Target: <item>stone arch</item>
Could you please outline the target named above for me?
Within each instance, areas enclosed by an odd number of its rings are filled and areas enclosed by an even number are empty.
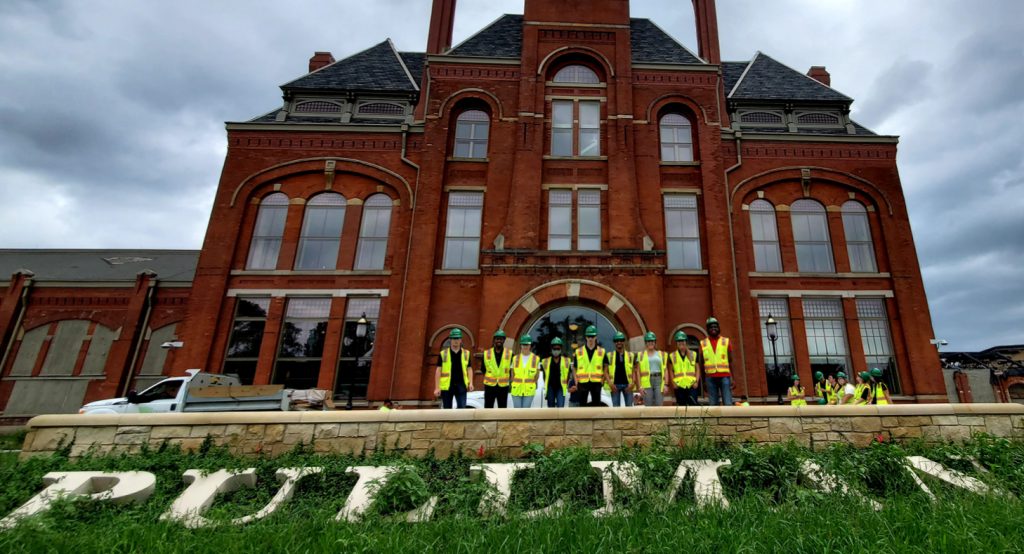
[[[623,325],[625,333],[629,336],[639,336],[646,332],[648,328],[642,316],[631,301],[613,288],[598,282],[584,279],[561,279],[542,284],[525,293],[511,305],[499,324],[499,328],[523,330],[526,324],[534,318],[537,313],[561,304],[576,302],[600,307]]]
[[[700,114],[704,121],[704,125],[715,126],[720,126],[720,122],[714,122],[709,119],[706,108],[690,96],[677,93],[668,93],[653,99],[647,108],[645,117],[646,121],[657,124],[657,116],[664,108],[672,104],[679,104],[685,107],[695,115]]]
[[[592,48],[584,46],[564,46],[554,50],[545,56],[538,66],[537,76],[545,75],[553,64],[565,55],[574,53],[583,54],[601,65],[604,72],[606,81],[615,77],[614,67],[605,55]]]
[[[450,110],[448,106],[450,102],[453,105],[466,98],[472,98],[486,103],[491,107],[492,113],[492,117],[496,116],[499,120],[504,117],[503,106],[498,97],[492,93],[483,89],[477,88],[465,88],[454,92],[446,97],[441,103],[437,115],[438,118],[444,118]]]
[[[453,329],[460,329],[464,335],[464,342],[467,338],[469,343],[466,347],[470,349],[471,351],[476,348],[476,341],[475,337],[472,333],[466,326],[457,324],[446,324],[436,330],[431,336],[428,342],[428,347],[432,353],[433,352],[436,344],[443,341],[447,334],[449,332]]]
[[[707,336],[707,332],[705,328],[697,324],[689,323],[683,323],[675,326],[671,331],[669,335],[669,340],[677,332],[681,330],[690,336],[694,335],[689,331],[695,330],[701,334],[705,339]]]
[[[359,174],[375,180],[394,188],[401,196],[403,189],[408,200],[407,204],[412,208],[413,191],[408,181],[399,174],[382,166],[361,160],[349,158],[325,157],[316,157],[289,161],[260,170],[244,178],[233,191],[229,206],[234,207],[239,197],[247,197],[253,189],[268,183],[276,182],[297,174],[322,172],[328,175],[345,172]]]
[[[741,199],[755,189],[762,188],[784,181],[795,181],[799,182],[804,179],[803,171],[808,170],[811,174],[810,178],[812,182],[816,180],[830,182],[853,189],[860,192],[869,198],[876,204],[885,206],[890,216],[894,214],[893,205],[887,194],[870,181],[852,174],[828,168],[812,166],[786,167],[778,168],[759,173],[743,180],[736,184],[730,193],[733,204],[738,205],[737,200]]]

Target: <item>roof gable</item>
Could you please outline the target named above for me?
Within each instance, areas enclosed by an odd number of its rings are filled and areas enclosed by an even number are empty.
[[[418,86],[407,67],[389,39],[374,46],[319,69],[282,86],[283,89],[376,91],[383,92],[418,92]]]
[[[468,38],[447,52],[448,55],[457,56],[503,58],[517,58],[521,57],[523,15],[514,14],[504,14],[489,25]]]
[[[630,20],[631,38],[632,62],[637,63],[701,64],[705,63],[650,20],[634,18]]]
[[[741,76],[729,91],[728,98],[740,100],[776,100],[821,101],[847,103],[852,102],[851,98],[777,61],[758,51],[754,58],[745,68]],[[735,73],[741,64],[734,62],[725,62],[729,67],[729,73],[726,77],[727,87],[729,77]]]

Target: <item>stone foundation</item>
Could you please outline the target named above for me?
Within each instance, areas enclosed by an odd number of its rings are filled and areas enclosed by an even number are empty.
[[[480,450],[500,456],[520,457],[526,444],[539,444],[548,449],[585,445],[597,452],[611,453],[625,446],[650,444],[659,433],[674,445],[705,438],[715,441],[773,443],[792,441],[815,449],[839,442],[864,447],[880,436],[885,440],[922,439],[928,441],[963,441],[978,432],[1000,437],[1024,437],[1024,406],[1015,404],[934,404],[849,407],[805,406],[606,408],[454,410],[418,410],[337,412],[275,412],[97,415],[49,415],[32,418],[21,457],[48,455],[69,444],[73,458],[90,451],[99,454],[136,452],[146,445],[155,448],[165,442],[189,450],[198,449],[208,435],[216,445],[227,446],[233,453],[245,455],[279,455],[303,443],[322,453],[368,453],[376,449],[399,450],[413,456],[422,456],[432,449],[441,458],[460,450],[475,454]]]

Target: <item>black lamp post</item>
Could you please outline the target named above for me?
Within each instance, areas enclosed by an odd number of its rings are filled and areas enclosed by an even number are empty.
[[[365,347],[365,340],[368,329],[368,322],[365,311],[356,323],[356,327],[355,331],[356,337]],[[348,410],[353,410],[353,405],[352,399],[354,384],[354,371],[350,371],[347,402],[345,409]],[[356,363],[358,364],[358,359]]]
[[[769,314],[766,323],[767,334],[772,346],[773,364],[773,374],[776,380],[778,391],[778,396],[777,403],[781,405],[783,402],[782,389],[785,385],[783,376],[778,365],[776,343],[778,339],[777,321]]]

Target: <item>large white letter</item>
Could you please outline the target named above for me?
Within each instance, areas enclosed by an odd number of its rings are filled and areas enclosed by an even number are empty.
[[[511,480],[516,472],[534,467],[534,463],[509,463],[505,464],[484,464],[472,465],[470,469],[471,478],[481,477],[494,488],[494,492],[484,495],[480,503],[479,510],[482,515],[488,515],[501,516],[505,515],[511,492]]]
[[[349,495],[345,504],[336,517],[336,521],[358,521],[362,515],[372,504],[377,493],[400,468],[395,466],[354,466],[346,469],[346,473],[354,473],[359,476],[354,488]],[[438,497],[432,496],[423,505],[405,514],[406,522],[421,522],[428,521],[432,515],[438,501]]]
[[[241,525],[264,518],[274,513],[285,503],[291,499],[299,481],[308,475],[319,474],[324,470],[320,467],[303,467],[301,468],[286,468],[277,470],[275,476],[281,485],[276,494],[264,508],[252,515],[236,518],[230,521],[234,525]]]
[[[172,503],[169,510],[161,516],[161,520],[179,521],[189,528],[197,528],[207,526],[213,523],[202,516],[214,501],[217,494],[230,492],[243,488],[251,488],[255,486],[256,476],[254,467],[239,471],[220,470],[204,476],[200,470],[190,469],[183,474],[183,481],[190,486]]]
[[[629,492],[634,494],[639,492],[639,483],[637,479],[639,472],[638,466],[630,462],[618,462],[597,461],[590,464],[602,475],[602,487],[604,506],[592,512],[594,516],[599,517],[610,515],[616,511],[614,506],[613,489],[614,485],[613,480],[617,478]]]
[[[802,472],[817,488],[826,493],[833,493],[837,492],[841,494],[853,496],[868,503],[876,512],[882,510],[882,505],[877,502],[849,489],[846,483],[837,476],[830,474],[825,474],[820,466],[814,462],[809,460],[805,460],[801,467]]]
[[[724,495],[718,473],[718,468],[731,465],[731,461],[697,460],[682,460],[674,476],[667,495],[667,502],[672,502],[675,498],[677,490],[689,473],[695,478],[694,490],[697,506],[702,508],[716,505],[726,508],[730,507],[728,501]]]
[[[979,494],[985,494],[989,493],[1013,496],[1007,492],[991,489],[986,484],[979,480],[954,470],[950,470],[938,463],[921,456],[906,456],[907,460],[914,469],[921,471],[954,486]],[[929,497],[932,501],[936,500],[935,496],[920,478],[911,469],[910,473],[917,484]]]
[[[0,521],[0,531],[14,527],[20,519],[48,510],[58,497],[84,497],[89,500],[100,501],[107,501],[117,504],[136,502],[143,502],[150,497],[154,490],[156,479],[154,474],[147,472],[50,472],[43,477],[43,482],[48,487]]]

